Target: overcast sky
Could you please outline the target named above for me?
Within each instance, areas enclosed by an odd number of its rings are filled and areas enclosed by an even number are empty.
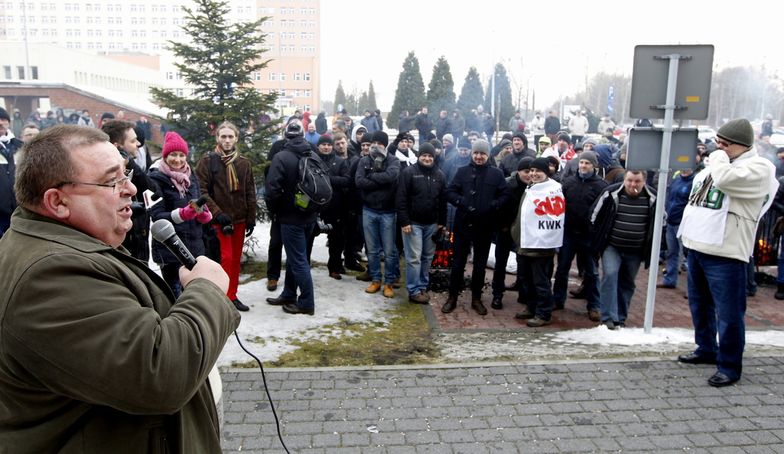
[[[560,97],[583,90],[587,78],[601,71],[631,75],[635,44],[714,44],[714,69],[740,65],[762,65],[784,78],[784,55],[781,30],[784,25],[782,7],[775,2],[756,0],[732,3],[697,0],[618,1],[589,2],[572,0],[525,2],[492,0],[470,3],[446,1],[402,0],[374,2],[351,0],[322,0],[322,86],[322,99],[333,100],[338,80],[342,80],[346,93],[367,91],[369,79],[373,81],[379,107],[387,112],[391,106],[402,64],[409,51],[416,52],[426,90],[436,61],[442,54],[449,62],[458,97],[470,65],[476,67],[485,83],[496,61],[503,63],[509,72],[513,93],[522,90],[522,98],[536,93],[536,107],[548,106]]]

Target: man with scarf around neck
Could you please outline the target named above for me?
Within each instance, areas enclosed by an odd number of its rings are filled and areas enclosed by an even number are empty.
[[[277,219],[280,225],[281,236],[286,254],[286,271],[283,291],[278,298],[266,298],[270,305],[282,306],[283,311],[292,314],[313,315],[315,309],[313,285],[308,255],[308,245],[316,229],[316,221],[319,211],[312,203],[306,208],[301,208],[296,204],[296,199],[300,160],[308,156],[318,157],[312,150],[310,145],[304,138],[304,130],[299,120],[292,120],[286,127],[285,134],[286,142],[281,152],[277,153],[272,161],[265,182],[265,199],[268,209]]]
[[[127,234],[123,244],[132,256],[144,262],[148,262],[150,253],[149,230],[149,216],[144,206],[143,192],[149,189],[153,190],[154,186],[147,175],[135,161],[140,144],[135,131],[135,124],[124,120],[109,120],[102,123],[101,130],[109,136],[109,140],[118,150],[126,162],[125,164],[127,169],[133,170],[133,177],[131,182],[136,186],[137,192],[133,197],[135,204],[132,217],[133,227]]]
[[[454,226],[454,259],[450,276],[449,295],[441,309],[442,313],[451,313],[457,306],[457,298],[463,287],[465,266],[472,247],[474,251],[471,284],[471,308],[481,315],[487,315],[487,310],[481,300],[482,290],[484,286],[486,265],[493,231],[496,229],[500,210],[506,204],[509,197],[509,190],[502,171],[489,165],[489,142],[479,138],[472,145],[472,159],[470,164],[459,168],[447,191],[447,201],[456,207]]]
[[[523,287],[533,295],[525,295],[525,309],[515,315],[516,319],[525,320],[528,327],[539,327],[550,324],[552,320],[553,299],[550,284],[553,271],[556,249],[562,245],[565,207],[561,185],[550,177],[552,171],[546,158],[538,157],[531,162],[530,171],[531,182],[521,200],[519,210],[512,228],[512,237],[518,247],[517,254],[523,256],[521,278]]]
[[[444,174],[435,165],[435,148],[427,142],[420,145],[418,163],[403,169],[398,187],[396,200],[398,223],[401,227],[406,263],[406,287],[408,291],[409,301],[420,304],[427,304],[431,298],[427,293],[430,265],[435,253],[435,244],[432,238],[436,233],[444,228],[446,221],[446,186]]]
[[[388,298],[394,297],[393,283],[400,277],[398,250],[395,243],[396,219],[395,199],[400,170],[400,161],[387,151],[388,137],[384,131],[376,131],[372,137],[372,143],[369,154],[360,159],[355,177],[355,185],[361,192],[363,204],[362,218],[368,263],[368,272],[372,282],[366,289],[366,293],[378,293],[382,288],[382,278],[380,254],[383,249],[385,259],[384,264],[385,268],[384,272],[383,295]]]
[[[252,234],[255,224],[257,206],[255,182],[250,161],[239,153],[237,146],[239,138],[239,130],[233,123],[225,121],[216,128],[216,137],[217,143],[214,151],[205,154],[198,163],[196,173],[200,183],[200,193],[208,197],[207,205],[213,214],[212,225],[220,242],[221,256],[221,264],[230,279],[227,295],[239,311],[246,311],[250,309],[237,298],[237,291],[244,238]],[[220,159],[219,166],[211,165],[212,159]],[[217,170],[213,175],[213,168]]]
[[[149,176],[163,200],[148,208],[148,213],[153,221],[165,219],[173,223],[177,235],[194,257],[204,255],[203,231],[202,225],[212,221],[212,215],[207,204],[199,209],[192,202],[200,197],[200,189],[198,179],[187,161],[189,147],[183,138],[175,132],[171,131],[166,133],[162,150],[162,158],[150,171]],[[152,245],[152,258],[160,267],[162,276],[177,298],[183,292],[179,277],[180,260],[160,242],[154,241]]]
[[[744,321],[746,305],[745,273],[753,250],[758,223],[772,203],[778,187],[773,164],[759,155],[754,145],[754,130],[747,119],[736,119],[726,123],[716,132],[718,149],[711,154],[707,167],[694,177],[690,199],[684,211],[678,234],[688,250],[688,294],[697,347],[696,351],[678,356],[680,362],[691,364],[716,364],[717,370],[708,380],[708,384],[715,387],[729,386],[741,378],[745,335]]]
[[[558,261],[553,288],[554,310],[564,309],[571,265],[576,255],[579,267],[583,272],[583,292],[586,296],[588,316],[591,321],[600,321],[600,310],[598,280],[598,264],[591,252],[590,219],[590,208],[608,183],[597,175],[598,159],[593,151],[584,151],[578,156],[578,173],[563,179],[562,188],[566,206],[563,244],[558,253]]]

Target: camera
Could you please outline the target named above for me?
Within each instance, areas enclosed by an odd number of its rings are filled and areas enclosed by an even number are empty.
[[[320,232],[330,232],[333,228],[332,224],[326,223],[320,218],[317,218],[317,226]]]
[[[227,224],[229,225],[223,225],[221,229],[223,234],[226,235],[230,235],[234,233],[234,226],[231,224]]]

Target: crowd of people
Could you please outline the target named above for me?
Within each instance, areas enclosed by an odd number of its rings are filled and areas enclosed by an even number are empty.
[[[709,386],[729,386],[741,379],[749,273],[759,219],[772,204],[784,213],[784,194],[773,164],[757,151],[758,138],[747,119],[730,120],[720,127],[715,142],[694,144],[695,168],[672,173],[664,213],[658,213],[652,175],[641,169],[625,168],[627,145],[588,134],[583,121],[555,132],[549,119],[512,117],[510,131],[495,141],[495,130],[460,130],[443,123],[418,121],[392,138],[370,110],[359,123],[339,117],[329,129],[323,114],[311,122],[309,112],[289,119],[269,151],[264,196],[271,217],[267,289],[277,291],[285,248],[287,270],[280,294],[266,301],[293,315],[315,315],[319,296],[313,285],[310,257],[316,235],[328,235],[328,277],[342,281],[350,270],[367,285],[365,292],[392,298],[401,290],[412,304],[430,304],[430,271],[438,240],[452,249],[447,296],[439,311],[448,315],[464,304],[481,317],[489,313],[484,295],[486,267],[493,242],[495,259],[488,309],[503,310],[505,292],[512,291],[521,305],[513,317],[533,328],[550,325],[571,296],[585,299],[585,316],[612,331],[625,326],[640,266],[659,266],[651,254],[655,220],[666,215],[666,269],[659,287],[674,288],[685,269],[688,302],[694,326],[696,349],[677,358],[685,364],[716,364]],[[0,110],[0,324],[0,418],[0,445],[29,447],[29,451],[145,451],[153,444],[175,453],[220,450],[217,416],[207,377],[229,335],[239,324],[239,311],[250,310],[237,296],[243,242],[254,233],[259,205],[251,163],[243,154],[239,128],[227,121],[215,127],[215,146],[191,168],[188,143],[175,131],[166,132],[160,160],[145,150],[146,130],[122,118],[104,118],[98,128],[75,124],[40,126],[38,135],[15,134],[11,115]],[[150,224],[159,220],[169,221],[181,242],[199,258],[191,270],[181,266],[179,258],[155,241],[150,249]],[[517,267],[515,282],[508,285],[505,266],[512,254]],[[569,278],[575,257],[581,284],[569,290]],[[777,299],[784,299],[784,266],[779,266]],[[323,181],[330,196],[318,200],[311,191]],[[161,277],[146,266],[150,258],[160,265]],[[472,264],[470,280],[464,277],[470,256]],[[460,300],[465,286],[471,297]]]

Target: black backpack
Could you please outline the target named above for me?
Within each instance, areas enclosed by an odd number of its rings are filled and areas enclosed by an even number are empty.
[[[330,181],[329,170],[327,166],[314,151],[310,151],[310,153],[299,158],[297,180],[295,198],[295,205],[304,211],[310,212],[322,210],[330,201],[333,193]]]

